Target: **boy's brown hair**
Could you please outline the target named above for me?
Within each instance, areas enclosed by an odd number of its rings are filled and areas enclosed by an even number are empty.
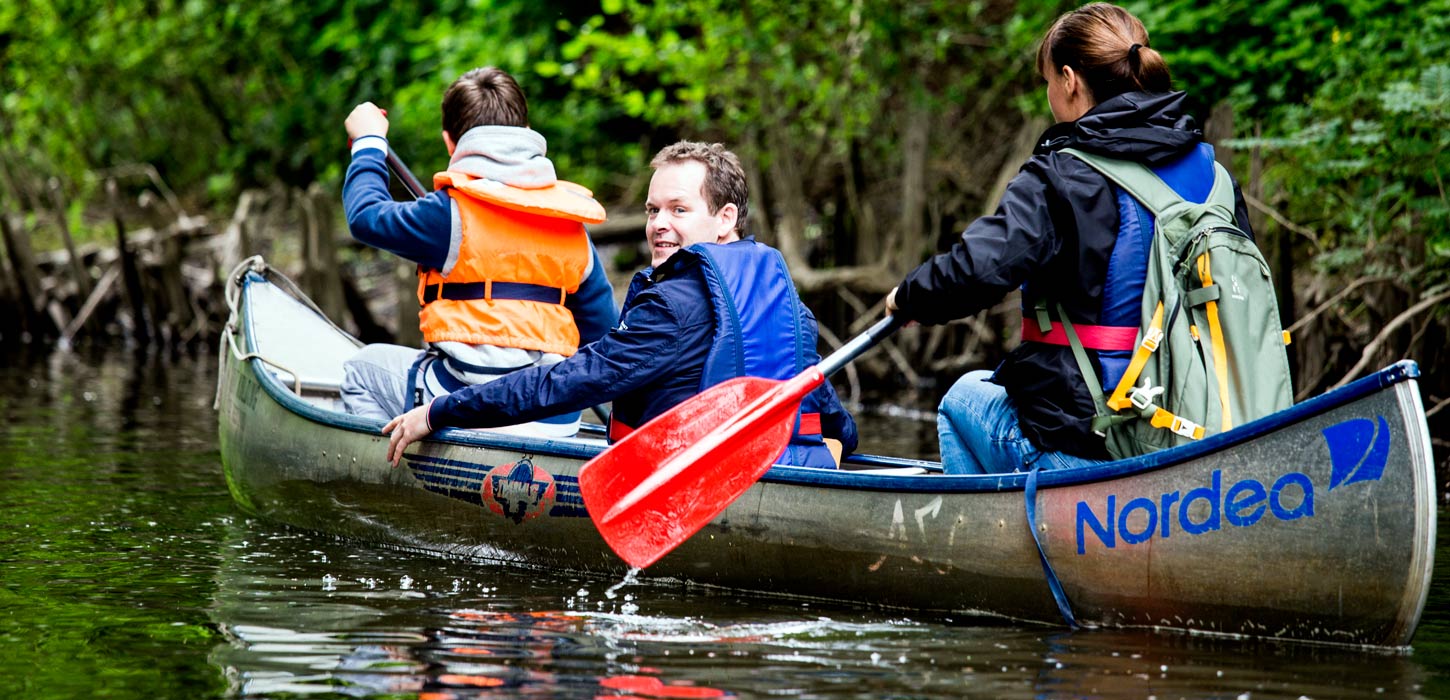
[[[455,142],[475,126],[494,125],[528,127],[528,111],[526,98],[513,78],[503,70],[490,66],[471,69],[452,83],[443,96],[442,105],[442,127]]]

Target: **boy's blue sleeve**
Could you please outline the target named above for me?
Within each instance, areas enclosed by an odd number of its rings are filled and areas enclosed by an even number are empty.
[[[615,305],[613,291],[597,250],[590,241],[590,250],[593,261],[590,273],[581,284],[577,292],[567,297],[565,305],[572,313],[579,331],[581,347],[600,339],[618,323],[618,311]]]
[[[353,237],[361,243],[390,252],[427,268],[444,269],[450,248],[452,229],[451,201],[445,191],[435,191],[414,202],[394,202],[388,190],[388,174],[384,151],[377,148],[363,148],[355,153],[347,171],[343,187],[343,201],[346,218]]]

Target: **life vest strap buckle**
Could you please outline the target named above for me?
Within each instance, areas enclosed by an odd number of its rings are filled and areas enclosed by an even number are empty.
[[[436,283],[432,285],[433,291],[431,295],[428,292],[429,285],[424,285],[421,295],[422,306],[426,306],[434,301],[443,298],[444,287],[446,283],[441,274],[437,279]]]

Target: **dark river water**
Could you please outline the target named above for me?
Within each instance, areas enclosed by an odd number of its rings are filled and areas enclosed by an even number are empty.
[[[1430,599],[1411,652],[1394,654],[1181,635],[1013,626],[990,620],[923,618],[654,585],[611,586],[606,582],[379,548],[283,528],[242,515],[229,497],[217,451],[213,357],[161,361],[114,353],[103,355],[0,356],[0,608],[0,698],[418,698],[422,700],[493,697],[636,698],[786,697],[797,698],[1450,698],[1450,554],[1442,543]],[[931,454],[934,428],[920,419],[868,417],[862,421],[867,451]]]

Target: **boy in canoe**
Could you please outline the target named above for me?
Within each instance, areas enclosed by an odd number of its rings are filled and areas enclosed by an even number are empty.
[[[680,142],[661,150],[650,163],[654,170],[646,203],[646,238],[651,250],[651,266],[635,275],[625,299],[619,324],[596,343],[560,363],[523,370],[488,384],[471,386],[436,399],[388,423],[382,431],[391,435],[388,458],[396,465],[407,446],[441,427],[492,428],[613,400],[610,437],[614,441],[681,402],[722,381],[746,375],[786,380],[818,362],[816,320],[798,297],[781,254],[743,233],[748,211],[748,187],[738,157],[719,144]],[[834,469],[839,461],[825,440],[837,440],[846,454],[857,444],[856,426],[827,381],[804,399],[789,446],[778,462]]]
[[[470,70],[450,85],[442,100],[442,138],[451,160],[447,170],[434,176],[436,191],[413,202],[394,202],[387,191],[387,117],[371,102],[358,105],[344,123],[352,141],[352,157],[343,188],[344,208],[352,235],[360,242],[393,253],[418,265],[420,324],[427,349],[381,344],[368,345],[346,362],[342,394],[347,412],[386,421],[438,396],[527,368],[554,365],[602,336],[617,320],[612,289],[583,224],[603,222],[605,213],[586,188],[557,179],[542,136],[528,127],[527,102],[513,78],[495,67]],[[510,432],[547,436],[573,435],[580,418],[575,412],[536,414],[509,427]]]

